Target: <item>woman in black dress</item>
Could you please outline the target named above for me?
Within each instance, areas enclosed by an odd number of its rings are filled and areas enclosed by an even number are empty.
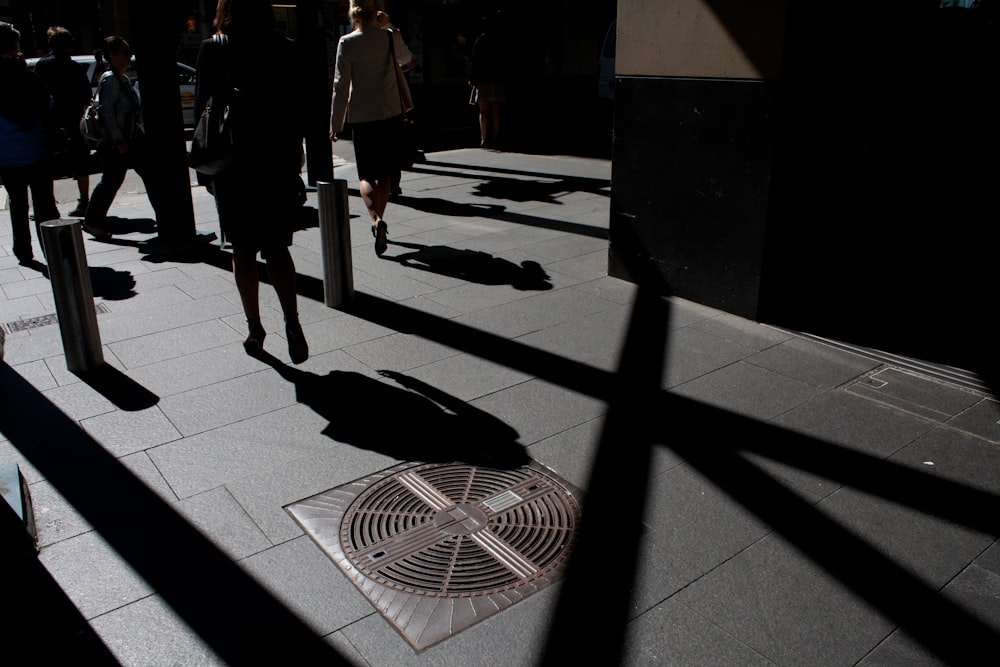
[[[289,354],[293,363],[303,363],[308,357],[308,347],[298,319],[295,266],[290,252],[295,214],[302,201],[301,168],[305,101],[300,73],[303,69],[294,44],[279,34],[272,5],[268,0],[218,0],[214,26],[221,37],[203,41],[197,61],[198,79],[195,110],[200,116],[210,97],[224,95],[229,88],[236,88],[231,104],[234,120],[235,160],[231,168],[211,178],[223,234],[232,246],[234,276],[250,331],[243,347],[252,355],[261,351],[266,333],[260,318],[257,254],[261,254],[284,315]]]

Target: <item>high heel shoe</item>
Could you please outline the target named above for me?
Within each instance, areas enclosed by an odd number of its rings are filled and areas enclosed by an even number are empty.
[[[377,224],[372,226],[372,232],[375,237],[375,252],[377,256],[381,257],[385,252],[387,248],[387,225],[384,220],[380,220]]]
[[[243,345],[247,354],[252,356],[260,354],[263,350],[263,344],[266,336],[266,332],[258,318],[253,320],[247,320],[249,332],[249,334]]]
[[[297,317],[294,321],[286,321],[286,335],[290,359],[295,364],[300,364],[307,360],[309,355],[308,345]]]

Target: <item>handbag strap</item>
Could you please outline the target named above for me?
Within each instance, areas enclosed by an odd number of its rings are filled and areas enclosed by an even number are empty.
[[[388,28],[386,32],[389,38],[390,61],[390,65],[393,69],[395,75],[398,64],[396,60],[394,44],[394,31]],[[404,115],[406,114],[405,106],[406,106],[403,100],[402,92],[400,89],[398,80],[394,75],[393,79],[395,83],[400,103],[400,107]]]

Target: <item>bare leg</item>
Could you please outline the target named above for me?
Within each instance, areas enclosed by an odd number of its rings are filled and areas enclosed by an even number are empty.
[[[361,197],[372,220],[373,227],[382,219],[388,200],[391,186],[389,177],[387,176],[372,183],[366,180],[361,180],[359,188]]]
[[[493,102],[491,107],[493,138],[494,142],[498,142],[500,138],[501,126],[501,108],[499,102]]]
[[[296,321],[298,316],[297,307],[296,274],[294,262],[287,247],[268,249],[266,263],[268,274],[279,300],[280,305],[286,321]]]
[[[245,249],[233,247],[233,264],[234,276],[236,284],[247,320],[251,322],[260,319],[259,292],[259,278],[255,251],[249,251]]]
[[[488,133],[489,127],[489,111],[490,103],[485,101],[478,101],[479,111],[479,122],[481,138],[481,146],[485,147],[487,143],[489,135]]]

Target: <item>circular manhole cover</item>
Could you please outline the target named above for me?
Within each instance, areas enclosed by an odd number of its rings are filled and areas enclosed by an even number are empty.
[[[347,560],[364,576],[389,588],[419,595],[454,597],[490,594],[526,584],[545,575],[566,558],[579,518],[579,507],[571,492],[553,479],[531,468],[506,470],[482,468],[463,464],[431,464],[411,468],[382,479],[364,491],[347,507],[340,527],[340,545]]]

